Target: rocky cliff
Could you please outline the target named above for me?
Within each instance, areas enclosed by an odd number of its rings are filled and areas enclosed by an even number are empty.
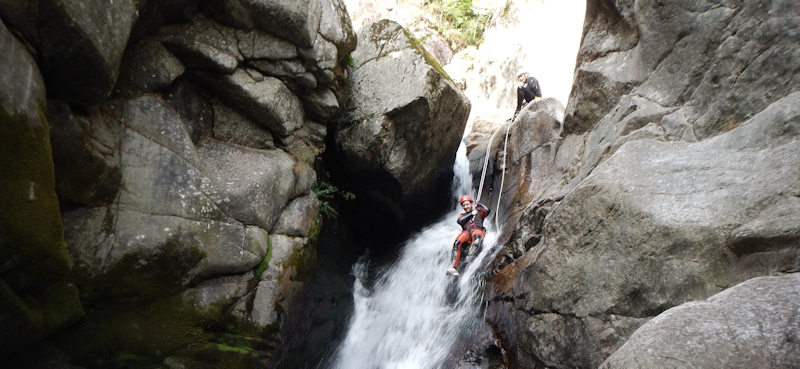
[[[488,321],[506,341],[511,363],[522,368],[589,368],[601,366],[612,368],[655,367],[791,367],[798,359],[796,311],[800,305],[797,289],[783,290],[793,277],[733,286],[755,277],[790,274],[800,271],[800,139],[800,69],[797,63],[800,7],[790,2],[644,2],[589,0],[572,92],[565,110],[547,98],[528,105],[511,126],[509,149],[504,158],[497,142],[493,146],[498,164],[493,184],[500,183],[503,157],[506,161],[506,176],[500,205],[501,240],[507,247],[497,260],[489,288]],[[759,286],[749,311],[772,310],[779,316],[755,318],[765,323],[754,329],[749,314],[734,308],[746,286]],[[753,334],[705,341],[716,330],[707,324],[727,324],[734,330]],[[666,311],[687,302],[703,300],[719,292],[731,298],[712,297],[708,308],[698,304]],[[687,322],[703,322],[705,328],[677,328]],[[704,349],[687,342],[704,342]]]
[[[340,101],[351,111],[370,111],[370,117],[385,115],[384,128],[395,135],[386,152],[410,135],[437,132],[431,137],[449,142],[416,143],[410,155],[355,165],[347,175],[356,183],[372,179],[371,174],[389,167],[407,193],[425,193],[437,187],[437,176],[447,176],[469,107],[467,100],[425,59],[423,51],[407,40],[393,46],[415,70],[413,77],[395,86],[409,91],[408,97],[378,105],[359,99],[370,91],[379,91],[383,83],[364,65],[381,57],[369,53],[384,47],[382,39],[366,37],[356,58],[356,36],[341,0],[285,1],[241,0],[115,1],[0,1],[0,78],[4,87],[0,94],[2,213],[0,220],[0,322],[3,326],[1,358],[20,367],[74,367],[254,368],[275,366],[287,338],[286,317],[299,309],[303,287],[314,270],[322,217],[315,190],[329,128],[340,133],[360,129],[360,121],[341,128]],[[424,177],[408,175],[410,167],[425,166]],[[406,36],[401,28],[390,24],[391,36]],[[420,211],[433,210],[432,204],[422,204]],[[354,77],[363,92],[351,86]]]

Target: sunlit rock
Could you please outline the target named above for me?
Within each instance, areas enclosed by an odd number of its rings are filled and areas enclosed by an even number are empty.
[[[397,225],[414,223],[418,217],[423,217],[444,200],[452,177],[453,154],[458,146],[469,111],[470,105],[466,98],[426,55],[398,24],[390,21],[381,21],[365,27],[359,32],[359,46],[352,55],[355,64],[348,84],[349,100],[343,107],[344,114],[339,121],[336,134],[337,154],[342,170],[357,193],[355,201],[363,216],[374,219],[374,214],[380,213],[385,220],[379,224],[367,222],[371,227],[392,224],[392,232],[399,231]]]
[[[736,368],[781,368],[792,367],[800,356],[800,343],[796,340],[800,334],[800,322],[796,313],[800,307],[800,274],[794,273],[789,275],[756,278],[731,287],[703,301],[689,302],[667,310],[639,328],[626,343],[601,365],[601,369],[659,367]]]

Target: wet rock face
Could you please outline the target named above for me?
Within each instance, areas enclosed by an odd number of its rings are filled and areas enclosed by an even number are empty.
[[[457,148],[468,116],[470,105],[465,96],[433,65],[416,44],[397,23],[385,20],[364,27],[359,33],[359,45],[352,55],[354,66],[347,86],[349,99],[343,107],[343,113],[337,125],[336,140],[336,153],[339,164],[356,196],[359,223],[371,228],[373,234],[401,232],[428,215],[445,196],[452,176],[453,154]]]
[[[500,204],[507,209],[500,237],[507,247],[496,262],[496,273],[490,284],[487,318],[507,339],[512,358],[521,367],[543,366],[569,368],[596,367],[614,353],[639,326],[670,308],[694,300],[702,300],[730,286],[758,276],[797,272],[800,264],[800,223],[788,214],[797,212],[800,189],[800,119],[797,65],[780,61],[795,57],[800,7],[784,2],[713,5],[589,1],[573,91],[561,126],[539,116],[550,110],[543,100],[522,110],[509,146],[506,183],[512,183],[502,195],[514,201]],[[611,367],[651,366],[625,356]],[[655,340],[637,342],[637,353],[659,348]],[[674,357],[693,356],[689,347],[670,346]],[[788,326],[777,324],[768,333],[783,332]]]
[[[83,314],[82,304],[101,304],[52,343],[71,361],[90,367],[129,366],[117,353],[132,349],[150,361],[174,367],[192,367],[208,357],[225,367],[265,367],[281,341],[280,328],[290,304],[310,274],[319,224],[319,203],[312,189],[317,177],[312,167],[325,146],[328,120],[336,114],[347,73],[341,62],[355,47],[355,36],[340,0],[313,1],[139,2],[0,1],[0,16],[12,29],[0,28],[0,77],[9,88],[0,92],[4,158],[0,182],[9,184],[0,200],[5,209],[20,208],[4,215],[2,241],[3,264],[0,272],[11,296],[20,292],[46,302],[30,308],[22,300],[2,299],[0,321],[15,321],[13,337],[18,344],[5,344],[1,357],[37,342]],[[104,334],[102,345],[84,347],[84,337]],[[13,311],[47,321],[26,321],[4,312]],[[158,334],[156,327],[176,334]]]

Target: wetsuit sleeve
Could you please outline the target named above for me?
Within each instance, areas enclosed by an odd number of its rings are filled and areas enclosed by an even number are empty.
[[[521,86],[517,88],[517,104],[515,112],[515,114],[519,112],[521,108],[523,100],[523,93],[522,88]]]
[[[541,95],[541,90],[538,82],[539,81],[532,77],[530,77],[530,81],[529,83],[532,87],[532,92],[534,93],[535,97],[537,97],[541,98],[542,94]]]
[[[470,213],[461,213],[458,218],[457,221],[458,224],[463,227],[471,220],[473,215]]]
[[[480,203],[478,203],[477,206],[476,206],[482,218],[487,218],[490,213],[490,209],[484,205]]]

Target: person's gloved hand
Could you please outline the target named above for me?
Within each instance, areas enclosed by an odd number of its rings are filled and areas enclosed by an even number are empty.
[[[477,209],[475,209],[472,211],[472,215],[477,215],[478,213]]]

